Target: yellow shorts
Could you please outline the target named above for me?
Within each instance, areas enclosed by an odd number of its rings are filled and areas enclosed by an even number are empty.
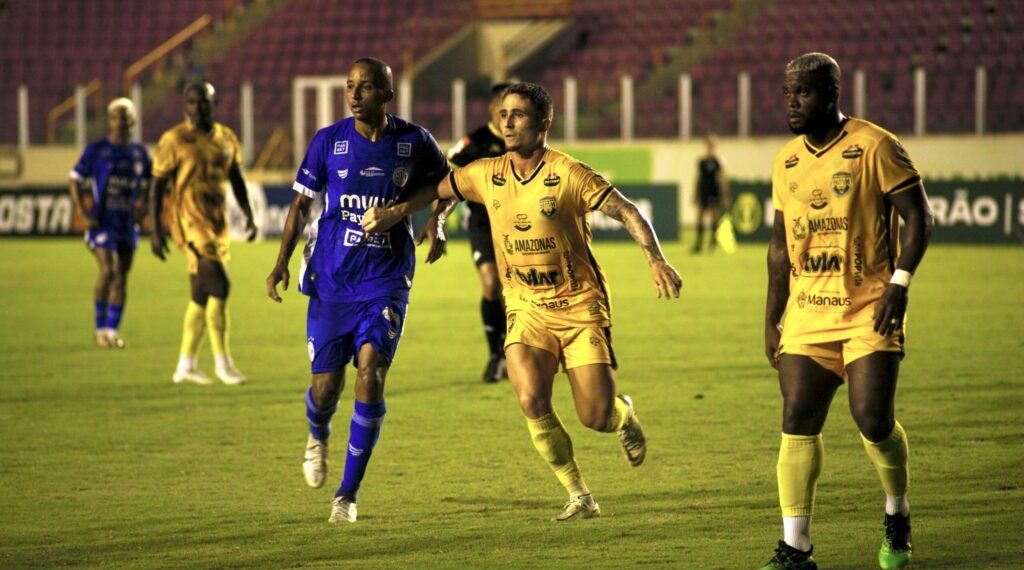
[[[197,275],[200,258],[225,264],[230,258],[230,252],[229,248],[230,240],[228,234],[216,235],[208,231],[191,231],[186,229],[182,233],[181,240],[178,245],[185,256],[189,275]]]
[[[845,365],[874,352],[897,352],[904,355],[902,332],[888,337],[884,337],[876,333],[870,333],[865,335],[848,339],[830,342],[810,344],[788,344],[780,346],[779,354],[786,354],[807,356],[824,368],[832,372],[845,381],[847,378]]]
[[[593,364],[606,364],[617,369],[617,364],[611,344],[611,334],[610,327],[593,326],[567,326],[542,317],[531,311],[512,311],[507,314],[507,331],[505,347],[518,343],[548,351],[557,358],[565,370]]]

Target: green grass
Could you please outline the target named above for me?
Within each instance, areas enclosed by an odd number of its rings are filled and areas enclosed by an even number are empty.
[[[645,466],[629,469],[613,436],[587,431],[575,420],[565,377],[558,379],[554,401],[574,438],[578,459],[606,516],[567,526],[548,522],[564,502],[562,489],[533,449],[511,388],[478,381],[486,353],[478,319],[478,286],[464,241],[438,266],[420,266],[404,338],[387,384],[388,417],[361,493],[359,523],[337,527],[325,523],[343,457],[335,452],[328,485],[317,491],[305,487],[300,466],[306,430],[302,399],[308,380],[303,296],[290,290],[282,306],[265,299],[263,282],[276,253],[277,243],[234,245],[232,305],[234,357],[251,382],[242,388],[171,385],[188,286],[180,254],[161,265],[143,244],[132,278],[123,332],[131,347],[118,353],[92,347],[91,294],[95,265],[80,243],[69,240],[4,240],[0,388],[0,567],[191,568],[617,568],[641,566],[742,569],[763,564],[781,533],[774,478],[781,405],[776,381],[762,354],[764,247],[744,246],[735,256],[691,256],[679,242],[666,247],[686,282],[682,299],[671,303],[655,300],[641,253],[632,244],[597,244],[596,251],[612,283],[620,388],[634,397],[651,445]],[[1024,510],[1024,249],[936,246],[929,253],[912,289],[908,355],[903,366],[896,410],[911,439],[916,568],[1020,568]],[[827,569],[872,569],[881,535],[883,494],[846,410],[845,391],[841,391],[826,429],[827,460],[818,495],[815,523],[816,559]],[[346,435],[352,393],[347,388],[335,425],[335,448]],[[211,369],[206,346],[200,364]]]

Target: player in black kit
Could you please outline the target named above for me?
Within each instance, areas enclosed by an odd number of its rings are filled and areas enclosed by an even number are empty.
[[[485,206],[468,201],[465,205],[469,237],[473,256],[482,284],[481,314],[489,350],[489,358],[483,374],[483,382],[496,382],[502,378],[507,378],[507,373],[503,347],[505,339],[505,311],[502,295],[502,287],[497,268],[491,233],[490,223]],[[505,143],[501,134],[499,113],[502,95],[509,84],[497,84],[492,87],[488,108],[490,120],[461,139],[448,153],[448,161],[459,168],[479,159],[501,156],[505,153]]]
[[[723,210],[728,207],[729,199],[729,190],[728,179],[726,175],[724,159],[716,151],[716,145],[717,141],[715,135],[708,135],[706,139],[707,153],[698,163],[698,175],[696,187],[698,212],[697,221],[697,236],[693,249],[693,253],[699,253],[703,246],[703,239],[705,220],[710,218],[710,238],[709,249],[714,250],[716,244],[714,232]]]

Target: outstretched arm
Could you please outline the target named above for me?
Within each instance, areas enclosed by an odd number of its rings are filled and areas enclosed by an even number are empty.
[[[162,177],[155,177],[152,182],[151,192],[149,198],[149,207],[152,226],[151,235],[151,249],[154,255],[160,259],[165,261],[169,252],[169,248],[166,242],[166,238],[162,224],[162,218],[163,196],[169,184],[168,178]]]
[[[600,211],[606,215],[622,223],[633,238],[641,247],[649,264],[653,281],[659,298],[678,298],[682,280],[677,271],[666,261],[657,238],[651,225],[638,210],[634,204],[623,196],[618,190],[613,188],[601,206]]]
[[[247,241],[253,241],[257,234],[257,228],[255,224],[254,218],[248,198],[247,187],[238,164],[237,163],[232,165],[229,171],[229,180],[236,200],[246,217],[246,233]]]
[[[765,323],[765,352],[771,366],[777,369],[779,364],[779,348],[781,336],[781,321],[789,296],[789,282],[790,264],[786,248],[785,225],[785,219],[782,212],[776,210],[767,256],[768,282]]]
[[[923,185],[919,183],[911,187],[896,193],[887,195],[887,199],[893,204],[905,224],[901,242],[901,251],[896,263],[896,271],[892,280],[883,294],[875,314],[874,330],[880,334],[886,336],[901,328],[908,302],[908,289],[910,278],[923,258],[933,229],[933,218]]]
[[[418,187],[409,195],[408,199],[393,206],[385,208],[376,207],[368,209],[362,218],[361,225],[366,233],[380,233],[387,230],[405,217],[425,208],[437,199],[446,200],[455,198],[455,194],[451,187],[450,178],[446,176],[439,182]]]
[[[277,284],[283,282],[283,289],[288,290],[290,275],[288,269],[288,264],[297,244],[300,235],[307,224],[313,199],[297,192],[290,205],[282,235],[278,257],[274,267],[266,280],[267,295],[279,304],[281,300],[276,288]]]

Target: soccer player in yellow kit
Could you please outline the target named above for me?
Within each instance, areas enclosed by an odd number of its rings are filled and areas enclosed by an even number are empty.
[[[870,122],[845,116],[839,109],[839,66],[828,54],[808,53],[786,64],[784,92],[790,130],[799,136],[786,144],[775,158],[772,177],[773,203],[776,211],[768,255],[769,282],[766,307],[765,344],[767,359],[778,372],[783,401],[782,441],[776,470],[785,536],[765,570],[817,568],[810,539],[810,525],[817,479],[822,469],[824,449],[821,433],[835,390],[848,378],[850,409],[868,455],[879,475],[886,496],[884,539],[878,556],[881,569],[902,568],[910,562],[911,538],[907,489],[909,480],[907,436],[893,413],[899,364],[902,359],[908,288],[912,274],[924,256],[932,226],[931,214],[922,181],[912,161],[895,136]],[[901,238],[896,213],[906,223]]]
[[[611,344],[610,298],[604,276],[591,251],[588,212],[598,210],[621,222],[645,252],[658,297],[677,298],[682,282],[678,273],[665,259],[651,225],[621,193],[588,166],[545,145],[554,112],[549,94],[538,84],[520,83],[509,86],[501,101],[500,117],[507,153],[500,157],[477,160],[454,172],[436,187],[422,187],[406,202],[387,208],[376,208],[367,212],[362,225],[368,231],[382,232],[409,213],[425,207],[435,198],[457,198],[484,204],[491,219],[491,234],[498,257],[507,314],[506,356],[509,375],[535,446],[569,494],[569,501],[555,520],[566,521],[600,516],[600,511],[575,461],[571,438],[551,405],[553,379],[560,363],[568,375],[578,417],[586,427],[603,432],[617,432],[628,461],[635,467],[644,461],[647,444],[629,396],[616,395],[615,359]]]
[[[185,121],[165,132],[158,143],[153,165],[154,188],[150,200],[153,227],[151,246],[154,254],[164,261],[168,252],[161,214],[164,192],[169,186],[171,197],[171,235],[185,257],[190,278],[191,296],[184,318],[183,335],[178,365],[172,378],[175,383],[190,382],[207,385],[213,382],[197,366],[198,347],[205,330],[209,329],[216,375],[224,384],[237,385],[245,382],[245,377],[235,366],[230,354],[228,335],[229,324],[226,304],[230,285],[226,265],[229,258],[229,229],[224,181],[229,180],[237,201],[246,217],[248,241],[256,238],[256,229],[241,169],[240,145],[234,131],[213,119],[215,89],[209,82],[191,83],[185,90]]]

